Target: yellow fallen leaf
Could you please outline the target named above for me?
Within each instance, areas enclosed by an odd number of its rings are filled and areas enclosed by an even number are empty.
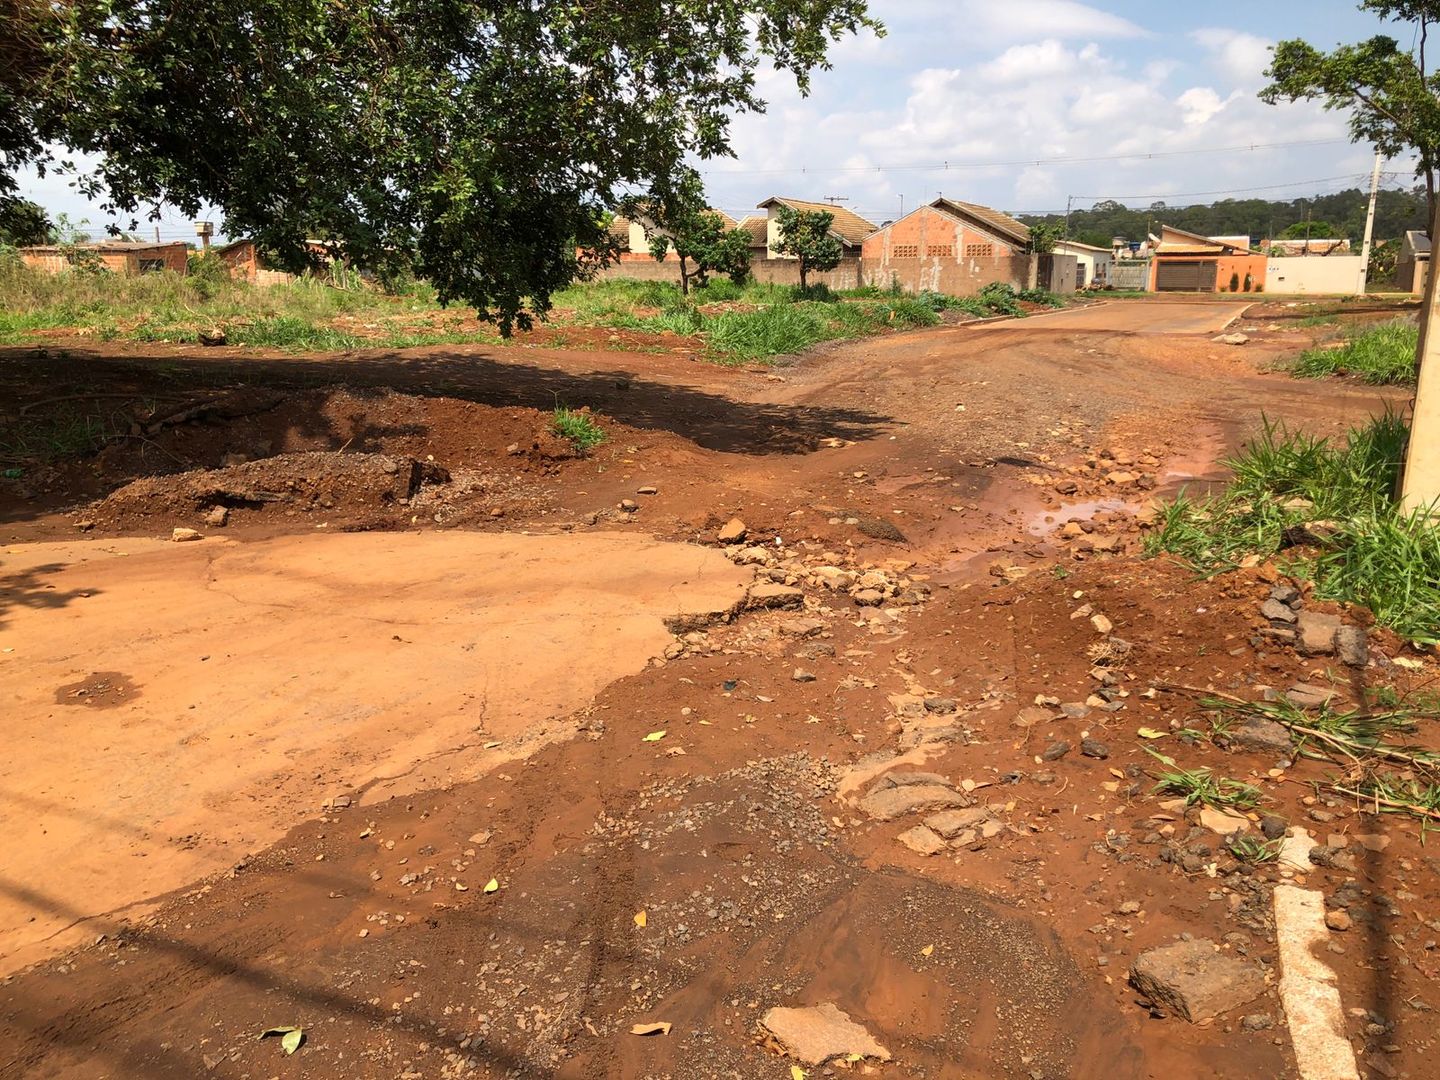
[[[656,1023],[640,1024],[633,1025],[630,1030],[631,1034],[641,1036],[668,1035],[672,1027],[670,1022],[657,1022]]]
[[[1140,727],[1136,733],[1141,737],[1147,739],[1158,739],[1166,737],[1168,733],[1148,727]]]
[[[666,730],[660,730],[658,731],[652,732],[644,736],[642,741],[649,742],[656,742],[662,739],[666,736]]]
[[[797,1065],[792,1065],[790,1068],[790,1072],[792,1080],[806,1080],[807,1073]]]
[[[922,956],[928,957],[932,955],[934,951],[934,945],[930,944],[920,950]]]
[[[1412,658],[1401,656],[1397,656],[1392,659],[1392,663],[1403,668],[1410,670],[1420,670],[1424,668],[1424,662]]]
[[[497,879],[493,878],[486,883],[483,891],[487,894],[497,892],[500,886]]]
[[[642,910],[634,915],[634,922],[637,927],[643,928],[647,926],[647,912]]]
[[[1119,770],[1113,767],[1108,770],[1110,774],[1118,779],[1125,779],[1125,774]]]

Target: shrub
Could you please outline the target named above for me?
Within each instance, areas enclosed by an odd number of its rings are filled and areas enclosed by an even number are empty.
[[[1037,287],[1024,290],[1017,294],[1019,300],[1055,308],[1065,307],[1065,301],[1058,295],[1045,289]]]

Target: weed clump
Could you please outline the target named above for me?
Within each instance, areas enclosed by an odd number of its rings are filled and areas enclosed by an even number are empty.
[[[1296,377],[1319,378],[1331,375],[1353,375],[1373,385],[1410,384],[1415,383],[1418,328],[1407,321],[1398,320],[1366,329],[1339,348],[1312,348],[1303,353],[1291,371]]]
[[[605,433],[587,411],[570,409],[562,406],[556,406],[552,416],[552,427],[557,434],[569,440],[580,453],[587,453],[606,439]]]
[[[1206,576],[1236,568],[1247,555],[1288,557],[1288,571],[1314,582],[1316,597],[1360,604],[1370,608],[1378,622],[1417,642],[1440,642],[1440,525],[1422,510],[1406,514],[1393,498],[1408,429],[1402,418],[1390,413],[1349,432],[1342,444],[1265,422],[1261,433],[1238,456],[1225,462],[1235,478],[1223,492],[1205,499],[1183,494],[1167,507],[1146,545],[1148,555],[1170,554]]]

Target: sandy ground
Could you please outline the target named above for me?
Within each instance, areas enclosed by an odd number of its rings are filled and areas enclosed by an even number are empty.
[[[1206,1026],[1151,1013],[1125,983],[1138,951],[1194,934],[1275,976],[1276,936],[1268,898],[1280,872],[1239,864],[1192,814],[1162,811],[1152,794],[1150,746],[1263,787],[1266,808],[1345,848],[1351,833],[1381,838],[1342,866],[1287,874],[1354,918],[1322,959],[1339,973],[1349,1041],[1368,1076],[1425,1078],[1434,1053],[1440,874],[1412,822],[1314,798],[1327,769],[1181,736],[1208,723],[1193,699],[1152,689],[1179,682],[1253,697],[1262,687],[1323,680],[1356,697],[1369,685],[1429,686],[1435,671],[1393,666],[1404,645],[1378,635],[1369,669],[1348,674],[1259,636],[1264,567],[1208,582],[1137,554],[1148,500],[1222,475],[1218,461],[1267,416],[1333,435],[1406,395],[1347,383],[1295,381],[1273,367],[1311,339],[1300,327],[1241,320],[1252,341],[1240,349],[1210,340],[1241,305],[1149,301],[1005,323],[898,334],[821,350],[773,370],[725,370],[667,353],[473,347],[302,357],[84,343],[0,351],[0,386],[18,401],[100,390],[149,398],[283,389],[284,404],[217,410],[0,491],[0,669],[21,691],[13,753],[0,770],[5,965],[0,987],[0,1077],[336,1077],[770,1078],[795,1074],[759,1021],[769,1007],[837,1003],[894,1054],[892,1063],[837,1061],[810,1076],[1090,1078],[1298,1076],[1273,989]],[[919,818],[875,819],[859,805],[872,783],[908,769],[934,773],[991,826],[984,837],[928,857],[897,841]],[[317,454],[346,462],[334,485],[234,502],[225,528],[208,528],[171,473],[216,467],[240,450],[270,484],[266,455]],[[803,591],[803,610],[755,612],[675,635],[664,617],[728,607],[752,579]],[[555,399],[593,408],[610,439],[587,457],[560,456],[543,435]],[[355,453],[426,462],[446,471],[407,500],[378,502]],[[1096,688],[1096,610],[1128,646],[1115,662],[1118,710],[1085,704]],[[292,1059],[258,1033],[275,1024],[304,1026],[307,1042]],[[821,567],[882,585],[874,603],[826,583]],[[748,537],[722,555],[716,533],[734,514]],[[202,543],[164,542],[174,526],[203,528]],[[1133,481],[1111,482],[1116,454],[1135,460]],[[665,1037],[631,1036],[633,1023],[669,1022]],[[1078,707],[1035,715],[1036,697]]]
[[[0,768],[0,825],[7,837],[0,891],[0,953],[6,971],[86,936],[86,920],[141,904],[263,849],[336,796],[362,804],[470,779],[535,747],[607,683],[639,670],[671,640],[665,617],[728,610],[742,598],[744,574],[714,550],[597,533],[581,537],[490,536],[463,533],[304,535],[251,543],[221,539],[179,544],[138,539],[29,545],[5,552],[7,598],[0,630],[11,751]]]

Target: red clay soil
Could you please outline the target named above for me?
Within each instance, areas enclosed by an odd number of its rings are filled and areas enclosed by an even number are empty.
[[[79,920],[91,943],[56,954],[0,984],[0,1077],[776,1077],[795,1064],[759,1024],[769,1007],[836,1003],[892,1053],[892,1063],[835,1061],[818,1074],[954,1077],[1296,1076],[1284,1015],[1273,988],[1209,1024],[1192,1025],[1138,998],[1125,976],[1137,953],[1188,933],[1276,976],[1271,886],[1285,878],[1319,890],[1349,921],[1323,958],[1338,972],[1349,1037],[1366,1076],[1426,1077],[1434,1054],[1440,870],[1413,821],[1325,793],[1335,764],[1219,745],[1196,689],[1252,699],[1299,682],[1324,683],[1359,701],[1374,686],[1412,695],[1434,683],[1436,661],[1376,632],[1365,669],[1300,655],[1265,634],[1260,609],[1277,574],[1262,565],[1208,581],[1138,553],[1150,499],[1219,476],[1217,460],[1268,415],[1331,434],[1401,395],[1286,376],[1271,370],[1305,335],[1258,329],[1247,347],[1220,346],[1201,334],[1042,331],[1039,320],[985,332],[947,327],[823,350],[767,374],[715,368],[664,355],[465,348],[324,357],[236,357],[183,349],[0,350],[0,380],[15,403],[104,390],[128,410],[162,391],[184,403],[245,387],[285,399],[243,418],[202,414],[115,449],[10,482],[2,518],[10,542],[197,529],[253,546],[269,535],[360,527],[585,533],[594,526],[710,545],[732,515],[749,530],[731,557],[790,609],[678,626],[645,670],[617,678],[524,756],[391,798],[380,789],[312,790],[288,835],[135,915],[60,910],[46,881],[3,879],[7,893],[50,918]],[[377,455],[435,467],[432,480],[381,508],[311,495],[233,507],[225,527],[204,525],[201,506],[120,486],[145,474],[170,492],[201,466],[229,485],[252,464],[216,470],[226,452],[255,457]],[[1340,858],[1301,871],[1239,861],[1191,809],[1161,806],[1150,749],[1261,788],[1264,812],[1305,827]],[[936,774],[986,825],[930,857],[897,840],[921,815],[879,820],[863,808],[873,784],[905,770]],[[589,456],[570,456],[548,439],[545,422],[555,400],[592,408],[609,438]],[[147,700],[116,668],[58,682],[133,709]],[[306,1029],[294,1058],[259,1033],[278,1024]],[[632,1036],[631,1026],[662,1022],[668,1035]],[[45,605],[43,585],[10,600]]]

